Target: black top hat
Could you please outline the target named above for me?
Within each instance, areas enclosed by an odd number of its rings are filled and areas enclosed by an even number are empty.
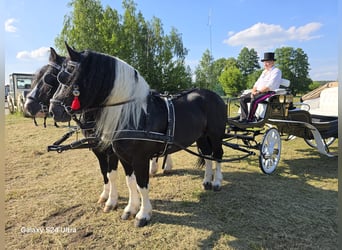
[[[264,53],[264,58],[260,60],[263,62],[266,61],[276,61],[276,59],[274,57],[274,53],[272,52],[268,52]]]

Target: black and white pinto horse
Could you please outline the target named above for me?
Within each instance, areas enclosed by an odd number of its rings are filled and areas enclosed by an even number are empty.
[[[206,189],[220,190],[222,178],[221,167],[221,162],[223,156],[222,141],[224,137],[227,117],[225,102],[218,95],[211,91],[203,89],[195,89],[168,101],[151,92],[149,86],[141,75],[134,68],[117,58],[107,55],[91,51],[78,52],[67,46],[69,56],[64,63],[62,71],[58,75],[58,79],[61,84],[51,100],[50,110],[57,122],[68,120],[69,115],[78,112],[87,112],[87,110],[100,109],[96,119],[96,134],[101,137],[101,145],[104,149],[111,145],[115,153],[121,161],[126,173],[126,182],[129,189],[129,201],[123,212],[122,219],[127,219],[135,214],[136,226],[144,226],[150,221],[152,213],[152,206],[150,201],[148,188],[149,180],[149,159],[162,154],[175,152],[186,148],[196,142],[199,152],[203,156],[202,161],[206,166],[203,184]],[[213,172],[211,159],[216,159],[216,168]]]
[[[26,112],[30,114],[33,117],[47,117],[48,113],[48,108],[50,104],[50,100],[56,91],[59,85],[57,79],[57,75],[61,69],[63,63],[65,59],[65,57],[58,55],[54,49],[50,47],[49,63],[37,71],[34,81],[33,88],[28,95],[24,107]],[[117,193],[115,183],[110,180],[115,180],[112,176],[118,165],[118,158],[113,152],[111,146],[106,149],[100,148],[93,148],[92,150],[98,160],[103,177],[104,187],[97,203],[105,203],[104,212],[108,212],[116,207],[117,199],[116,195]],[[152,158],[150,165],[150,171],[151,175],[157,172],[158,167],[157,158]],[[84,123],[92,121],[95,114],[95,112],[91,112],[82,117],[82,122]],[[172,169],[172,161],[169,155],[166,160],[164,172]],[[90,130],[82,129],[83,134],[86,136],[90,136]],[[71,117],[67,120],[70,121]]]

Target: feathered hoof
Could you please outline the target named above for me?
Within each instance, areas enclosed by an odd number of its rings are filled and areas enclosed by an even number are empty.
[[[124,212],[121,217],[122,220],[127,220],[133,215],[129,212]]]
[[[203,183],[203,189],[206,190],[211,190],[212,188],[212,184],[209,182],[205,182],[207,183]]]
[[[98,201],[96,202],[99,204],[103,204],[108,200],[106,198],[100,197]]]
[[[116,209],[118,207],[116,206],[111,206],[113,205],[108,206],[106,205],[103,210],[104,213],[109,213],[111,211]]]
[[[221,186],[215,185],[213,187],[213,191],[220,191],[221,190]]]
[[[147,225],[149,221],[150,220],[148,220],[145,218],[141,219],[135,219],[135,227],[143,227]]]

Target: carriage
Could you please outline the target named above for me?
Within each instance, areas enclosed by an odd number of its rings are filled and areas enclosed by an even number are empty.
[[[292,94],[289,88],[290,83],[287,79],[282,79],[282,83],[279,89],[275,90],[273,94],[259,105],[256,111],[256,121],[242,125],[238,121],[239,116],[234,116],[228,114],[227,130],[226,139],[223,144],[251,155],[254,154],[252,150],[260,150],[259,161],[259,165],[263,173],[270,174],[274,172],[280,160],[281,150],[281,138],[284,137],[287,141],[298,137],[303,138],[308,145],[317,149],[320,153],[329,157],[333,156],[329,151],[329,147],[338,136],[338,116],[328,116],[320,114],[311,114],[309,105],[305,103],[294,103]],[[228,111],[230,111],[232,106],[237,98],[232,98],[227,100]],[[232,144],[228,142],[233,139],[239,139],[243,144]],[[263,138],[261,142],[256,142],[256,135],[264,134]]]

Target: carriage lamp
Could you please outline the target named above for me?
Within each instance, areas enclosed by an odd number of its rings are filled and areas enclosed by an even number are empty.
[[[79,110],[80,108],[80,102],[78,96],[80,95],[80,91],[78,90],[78,86],[74,86],[73,92],[72,92],[74,96],[74,98],[72,102],[71,109],[74,110]]]
[[[285,117],[286,117],[288,116],[288,112],[290,107],[291,104],[292,106],[293,100],[293,96],[291,95],[288,95],[284,96],[286,101],[285,108]]]
[[[279,95],[278,99],[280,103],[284,103],[286,98],[285,97],[284,95]]]

